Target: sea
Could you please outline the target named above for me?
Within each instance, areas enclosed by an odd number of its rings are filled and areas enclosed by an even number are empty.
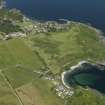
[[[47,21],[50,20],[67,19],[73,21],[81,22],[83,23],[87,23],[105,32],[105,0],[6,0],[6,4],[7,8],[15,8],[21,10],[22,13],[28,17],[33,18],[31,19],[43,20]]]

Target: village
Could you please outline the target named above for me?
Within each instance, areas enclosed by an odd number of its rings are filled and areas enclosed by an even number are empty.
[[[23,38],[28,36],[31,35],[35,35],[41,33],[49,34],[49,32],[57,32],[69,30],[70,24],[70,22],[69,21],[59,20],[59,22],[55,21],[48,21],[42,22],[30,20],[28,17],[27,19],[24,15],[23,22],[22,24],[21,22],[21,26],[23,27],[20,27],[21,31],[13,32],[7,33],[9,34],[2,32],[0,32],[0,39],[3,40],[7,40],[12,38],[23,37]],[[11,20],[13,25],[18,25],[18,23],[16,23],[16,21]],[[24,25],[28,23],[29,23],[28,25]]]
[[[25,38],[29,36],[36,35],[41,33],[45,33],[47,35],[51,32],[59,32],[69,30],[70,26],[70,21],[62,19],[60,19],[57,21],[43,21],[43,22],[32,20],[24,16],[23,18],[23,22],[20,23],[20,22],[15,21],[11,19],[12,20],[8,20],[5,18],[1,20],[0,21],[3,25],[5,21],[5,25],[7,21],[8,22],[11,22],[8,24],[12,24],[14,26],[20,26],[20,31],[12,32],[0,32],[0,40],[7,41],[5,40],[10,40],[14,38]],[[71,97],[74,93],[73,89],[67,88],[63,85],[61,81],[61,77],[55,76],[48,70],[42,71],[44,70],[35,70],[32,72],[37,74],[41,76],[38,77],[45,79],[46,80],[48,80],[54,84],[54,90],[57,95],[63,99],[67,97]],[[24,68],[22,65],[18,64],[16,66],[18,69],[19,67]],[[13,12],[15,11],[20,12],[14,9],[9,12]],[[8,27],[7,27],[5,28],[10,28]]]
[[[33,73],[38,75],[40,79],[41,77],[42,79],[50,81],[54,86],[53,90],[55,91],[55,92],[60,98],[65,99],[72,96],[74,93],[73,89],[71,87],[67,88],[63,83],[61,80],[63,80],[60,78],[62,77],[58,75],[54,75],[50,70],[46,70],[44,67],[42,71],[42,69],[38,70],[33,70]],[[17,63],[16,68],[20,68],[26,70],[26,69],[30,71],[28,72],[32,71],[28,68],[27,68],[20,64],[18,64]]]
[[[48,70],[43,72],[42,71],[34,70],[34,74],[35,73],[39,74],[41,78],[48,80],[53,83],[54,87],[54,90],[57,95],[61,98],[64,99],[72,96],[74,93],[73,89],[70,87],[68,88],[65,86],[64,85],[61,81],[61,76],[57,75],[53,75],[53,73],[50,73],[52,72]]]

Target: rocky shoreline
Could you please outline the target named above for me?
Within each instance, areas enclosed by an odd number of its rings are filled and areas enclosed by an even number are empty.
[[[104,94],[104,90],[103,90],[105,87],[103,84],[104,84],[104,80],[105,78],[104,79],[105,75],[105,65],[101,64],[89,63],[91,62],[86,61],[82,61],[80,62],[76,65],[71,67],[70,68],[69,70],[62,73],[61,76],[62,82],[64,86],[68,88],[72,88],[72,82],[66,82],[71,78],[72,80],[74,76],[75,78],[75,75],[81,75],[83,72],[83,76],[84,75],[84,74],[89,76],[90,74],[92,77],[86,79],[90,79],[88,80],[91,81],[91,78],[93,82],[93,79],[93,78],[97,80],[95,81],[94,81],[97,85],[89,85],[88,83],[90,82],[85,82],[87,83],[87,85],[82,85],[85,86],[89,86],[87,87],[93,90],[98,91],[101,93],[103,92]],[[77,83],[77,81],[85,81],[85,79],[84,76],[82,79],[83,79],[84,78],[84,80],[79,79],[81,80],[79,80],[75,81],[75,79],[73,83],[75,84],[76,83],[79,85],[79,83]],[[101,88],[97,87],[98,84],[99,84],[100,87],[101,85]],[[102,82],[103,80],[103,83],[100,82]],[[81,84],[80,86],[82,86]],[[95,87],[93,86],[97,86]],[[101,89],[102,88],[102,91]]]
[[[1,0],[0,3],[0,9],[4,9],[2,8],[6,7],[6,2],[3,0]]]
[[[67,83],[66,85],[64,78],[65,80],[65,75],[68,73],[72,73],[75,69],[81,66],[82,64],[87,63],[89,62],[86,61],[82,61],[80,62],[76,65],[71,67],[70,68],[68,71],[64,71],[61,75],[62,83],[63,83],[65,87],[70,88],[70,87]]]

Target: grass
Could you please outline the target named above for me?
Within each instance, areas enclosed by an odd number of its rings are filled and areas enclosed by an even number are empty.
[[[104,105],[105,103],[104,99],[105,101],[105,97],[101,97],[103,96],[98,94],[100,93],[96,94],[93,92],[91,91],[94,91],[89,89],[89,90],[82,89],[84,88],[79,88],[76,92],[74,96],[70,98],[67,105],[76,105],[78,102],[78,105]]]
[[[74,23],[70,26],[70,30],[66,32],[60,32],[50,33],[50,35],[42,34],[44,35],[36,35],[30,38],[34,44],[33,43],[33,47],[37,49],[42,57],[49,66],[54,74],[59,73],[67,67],[71,67],[69,66],[74,65],[80,61],[85,60],[93,61],[98,62],[104,62],[105,58],[105,45],[100,41],[98,35],[100,34],[95,31],[95,30],[90,28],[85,25],[76,23]]]
[[[0,68],[5,76],[9,81],[10,84],[14,89],[17,88],[22,85],[26,84],[31,81],[34,77],[33,70],[38,70],[42,67],[44,66],[44,65],[40,59],[38,57],[29,47],[25,45],[24,41],[23,41],[20,39],[14,39],[6,41],[1,41],[0,44]],[[19,103],[15,96],[14,98],[14,96],[12,92],[11,94],[11,89],[10,91],[8,84],[7,85],[1,77],[0,78],[0,105],[19,105]],[[7,100],[7,101],[4,100],[8,99]]]
[[[43,64],[38,57],[31,49],[26,46],[24,42],[20,39],[11,39],[13,40],[4,41],[0,43],[0,68],[8,68],[9,66],[24,65],[22,66],[27,67],[31,69],[37,69],[35,70],[42,68],[40,67],[44,66]]]
[[[16,91],[18,95],[22,100],[22,102],[26,105],[32,104],[43,105],[63,105],[63,100],[60,99],[51,89],[53,86],[53,84],[46,80],[41,79],[37,73],[37,75],[32,71],[37,70],[38,70],[43,67],[44,67],[44,65],[40,58],[38,58],[37,54],[30,49],[24,42],[23,40],[19,39],[13,39],[11,40],[5,41],[1,41],[0,44],[0,67],[2,71],[2,72],[5,77],[9,82],[13,89],[16,90]],[[14,104],[12,105],[15,105],[15,101],[13,97],[11,96],[7,97],[4,97],[4,99],[10,100],[10,103],[12,99],[14,102]],[[3,89],[6,89],[2,87],[3,88],[0,88],[1,96],[2,97],[4,93]],[[9,101],[6,102],[8,105],[9,105]],[[5,101],[1,99],[3,101],[0,101],[5,103],[5,102]],[[0,86],[1,86],[2,83],[0,83]],[[22,91],[23,93],[20,92]],[[35,96],[35,101],[34,99]],[[1,104],[4,105],[6,104]],[[5,94],[7,94],[6,92]],[[25,94],[27,95],[24,95]]]
[[[0,9],[0,32],[5,33],[2,35],[7,34],[14,32],[22,31],[21,27],[19,26],[21,25],[16,24],[20,22],[22,23],[23,19],[23,15],[18,11],[14,9],[9,11],[9,10],[5,8],[6,9]]]
[[[64,100],[57,96],[53,90],[52,87],[53,89],[53,85],[50,81],[50,84],[48,80],[38,79],[36,80],[38,81],[37,83],[35,79],[35,81],[32,82],[34,83],[32,83],[34,87],[36,87],[39,93],[42,98],[44,105],[64,105]],[[45,84],[43,86],[43,88],[41,84]],[[39,83],[40,81],[40,85]]]
[[[0,73],[0,105],[21,105],[14,94],[12,92],[10,88],[3,77],[2,76]]]
[[[8,20],[18,21],[22,22],[23,18],[23,15],[19,12],[17,10],[13,10],[9,11],[9,10],[5,8],[6,9],[1,9],[0,12],[0,20],[3,20],[4,18]]]
[[[28,70],[25,68],[26,69],[20,68],[12,67],[10,68],[9,68],[3,71],[4,75],[7,77],[10,82],[10,83],[14,89],[26,84],[33,80],[35,77],[34,73],[32,71]]]
[[[70,26],[70,30],[61,32],[55,32],[51,33],[51,32],[48,34],[44,33],[32,35],[25,39],[12,39],[4,41],[0,41],[0,68],[2,71],[3,75],[8,79],[10,84],[17,93],[17,94],[21,99],[24,104],[25,105],[64,105],[64,100],[57,96],[53,90],[54,84],[50,81],[43,78],[39,78],[39,75],[34,73],[33,71],[40,70],[47,68],[45,67],[47,66],[53,74],[61,74],[61,72],[65,70],[72,65],[74,65],[83,60],[89,60],[93,62],[104,62],[105,58],[105,45],[100,41],[98,36],[99,34],[94,30],[86,26],[81,24],[74,23]],[[3,78],[0,75],[0,105],[19,105],[18,101]],[[90,92],[90,93],[83,90],[83,93],[79,92],[81,89],[77,91],[76,95],[74,95],[71,99],[73,100],[67,99],[69,100],[67,104],[68,105],[76,105],[81,99],[81,101],[80,105],[82,105],[87,102],[89,105],[93,105],[95,104],[91,104],[89,100],[92,98],[94,102],[98,98]],[[82,94],[81,96],[77,95],[81,93]],[[82,98],[84,99],[83,104],[82,102]],[[6,98],[9,101],[5,101]],[[102,98],[102,102],[104,103],[103,100]],[[26,24],[30,24],[32,23],[28,23]],[[87,96],[83,95],[87,94]]]
[[[53,92],[51,88],[54,86],[49,82],[49,81],[38,78],[36,78],[36,79],[32,81],[33,82],[18,88],[17,91],[19,95],[23,101],[25,105],[31,104],[35,105],[33,104],[40,105],[64,105],[64,101],[60,98]],[[41,85],[44,84],[43,86]]]
[[[7,20],[3,20],[1,21],[0,19],[0,32],[2,32],[8,34],[9,33],[22,31],[19,26],[15,25],[13,25],[13,23],[11,21]]]
[[[18,94],[21,98],[24,104],[25,105],[33,105],[31,104],[35,105],[33,104],[40,105],[44,105],[43,100],[42,102],[42,98],[39,93],[39,91],[31,84],[33,83],[29,83],[29,84],[23,86],[18,88],[17,90],[16,88],[16,90]]]

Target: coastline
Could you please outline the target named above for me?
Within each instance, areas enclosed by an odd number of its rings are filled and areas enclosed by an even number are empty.
[[[38,19],[30,16],[25,15],[24,13],[22,13],[24,17],[26,17],[28,19],[35,22],[44,23],[44,22],[54,22],[59,24],[59,22],[58,21],[63,21],[66,22],[66,24],[70,24],[72,21],[74,23],[83,25],[95,31],[97,34],[100,34],[98,35],[99,37],[105,43],[105,35],[104,35],[104,32],[101,29],[96,28],[96,26],[93,26],[91,23],[88,23],[88,22],[81,22],[81,20],[80,21],[75,21],[71,19],[67,19],[67,18],[58,18],[53,20],[53,19],[50,20],[49,18],[48,20],[41,20],[41,19]],[[4,8],[4,7],[6,7],[6,1],[5,0],[2,0],[1,4],[2,3],[2,7]],[[17,8],[16,10],[18,10]],[[21,10],[19,10],[20,12]],[[3,3],[2,2],[3,2]]]
[[[75,69],[79,67],[83,64],[86,63],[90,63],[86,61],[82,61],[80,62],[76,65],[75,66],[71,66],[69,70],[68,71],[64,71],[61,75],[61,78],[62,82],[65,87],[70,88],[70,86],[66,84],[64,78],[65,80],[65,75],[68,73],[70,73],[75,70]]]
[[[0,2],[0,9],[2,9],[6,7],[6,2],[7,1],[3,0]]]
[[[70,68],[69,70],[62,72],[62,74],[61,74],[61,79],[64,86],[68,88],[70,88],[70,85],[69,85],[65,82],[65,76],[66,74],[74,73],[77,72],[78,70],[77,68],[81,67],[83,64],[89,64],[94,66],[98,66],[97,62],[95,65],[94,63],[91,63],[87,61],[81,61],[77,64],[78,65],[72,66]],[[100,70],[103,70],[103,68],[101,68]],[[100,68],[100,64],[99,64],[99,68]],[[80,72],[81,70],[79,70]],[[74,70],[75,70],[75,71]],[[73,71],[74,71],[74,72]],[[71,74],[72,75],[72,74]]]
[[[70,89],[70,86],[65,83],[64,78],[64,77],[67,72],[66,71],[61,74],[61,79],[63,84],[66,88]]]

